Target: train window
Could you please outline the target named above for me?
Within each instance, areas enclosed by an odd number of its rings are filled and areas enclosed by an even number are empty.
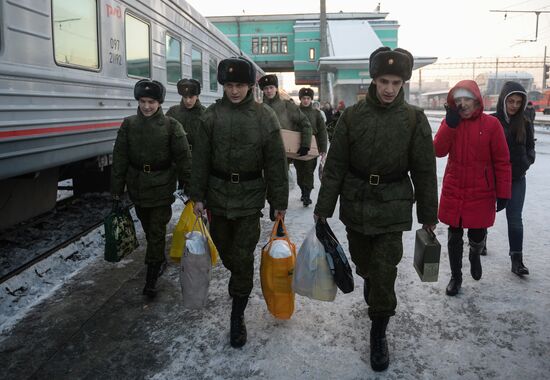
[[[278,52],[278,45],[279,45],[278,41],[278,37],[271,37],[271,53],[273,54],[277,54]]]
[[[214,92],[218,92],[217,71],[217,59],[212,57],[211,57],[209,61],[209,73],[210,87],[210,91]]]
[[[166,59],[167,81],[169,83],[177,83],[182,76],[181,73],[181,42],[178,40],[167,34],[166,35]]]
[[[94,69],[99,69],[98,29],[97,24],[98,19],[97,14],[97,0],[52,0],[52,26],[53,32],[54,54],[56,63],[60,65],[78,66],[83,68]]]
[[[203,82],[202,77],[202,52],[199,50],[194,49],[196,48],[192,48],[192,78],[200,82],[202,87]]]
[[[284,54],[287,54],[288,52],[288,41],[287,37],[281,37],[280,40],[280,52]]]
[[[129,14],[126,14],[125,19],[125,29],[127,72],[129,76],[134,76],[139,77],[150,78],[150,26],[146,23]]]
[[[268,54],[269,52],[268,38],[266,37],[262,37],[261,40],[261,54]]]
[[[259,54],[259,38],[257,37],[253,37],[252,40],[252,54],[256,54],[255,55]]]

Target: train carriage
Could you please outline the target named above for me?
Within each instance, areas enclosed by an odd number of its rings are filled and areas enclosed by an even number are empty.
[[[123,118],[136,112],[137,102],[133,97],[133,86],[140,78],[151,78],[163,82],[167,89],[164,110],[180,101],[175,83],[182,77],[193,77],[202,83],[201,101],[207,105],[222,96],[223,89],[216,81],[217,65],[221,59],[242,54],[238,48],[216,28],[183,0],[17,0],[0,0],[0,215],[0,229],[50,209],[55,205],[58,180],[73,178],[74,193],[107,190],[110,174],[110,156],[117,130]]]

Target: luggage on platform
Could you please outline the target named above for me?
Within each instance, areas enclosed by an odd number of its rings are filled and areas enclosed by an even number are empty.
[[[134,223],[128,207],[117,210],[114,210],[109,213],[104,220],[105,238],[105,243],[104,260],[111,262],[118,262],[124,257],[131,253],[134,249],[138,247],[139,243],[137,239]]]

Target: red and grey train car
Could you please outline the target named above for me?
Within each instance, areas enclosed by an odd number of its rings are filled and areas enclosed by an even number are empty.
[[[193,77],[202,83],[201,102],[208,104],[221,97],[223,89],[216,81],[217,65],[221,59],[241,54],[238,48],[215,27],[183,0],[0,0],[0,229],[51,209],[55,205],[58,181],[72,177],[75,193],[108,190],[111,154],[116,133],[123,118],[136,112],[137,104],[133,97],[133,86],[140,78],[151,78],[163,82],[167,88],[165,108],[180,102],[175,83],[182,77]]]

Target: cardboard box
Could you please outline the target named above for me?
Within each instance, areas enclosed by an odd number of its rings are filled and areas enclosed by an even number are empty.
[[[422,282],[437,282],[438,278],[439,267],[441,246],[433,232],[429,232],[422,228],[416,231],[414,258],[414,266]]]
[[[299,160],[310,160],[319,156],[319,153],[316,141],[315,136],[312,136],[312,139],[310,149],[307,155],[299,157],[296,152],[300,149],[301,136],[300,132],[283,129],[280,129],[283,140],[285,151],[288,158]]]

